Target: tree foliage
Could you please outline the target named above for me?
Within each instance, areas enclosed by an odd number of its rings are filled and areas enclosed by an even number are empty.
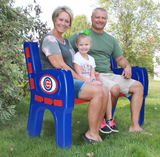
[[[114,36],[118,41],[124,53],[124,55],[131,65],[137,66],[146,67],[149,73],[153,75],[153,57],[155,52],[160,50],[159,48],[160,38],[160,27],[158,27],[158,22],[160,22],[160,4],[156,4],[151,0],[101,0],[97,0],[98,4],[102,7],[106,9],[107,9],[109,15],[108,22],[108,27],[106,27],[106,31]]]
[[[34,5],[30,4],[24,8],[14,7],[14,0],[1,0],[0,3],[0,120],[3,122],[10,119],[10,117],[14,115],[16,105],[19,101],[23,101],[23,97],[25,96],[27,91],[29,91],[29,86],[27,73],[25,59],[24,61],[23,43],[26,41],[34,41],[39,44],[42,37],[44,35],[51,29],[48,27],[46,22],[41,22],[39,15],[42,13],[41,8],[34,0]],[[67,32],[63,35],[67,38],[72,34],[80,30],[90,27],[90,25],[87,21],[87,17],[83,16],[77,16],[73,21],[72,28]],[[33,12],[36,14],[33,16]]]
[[[91,24],[87,21],[87,17],[84,15],[79,15],[77,16],[73,19],[71,28],[68,29],[63,35],[64,38],[68,38],[75,33],[81,30],[86,30],[84,29],[90,28]]]
[[[14,115],[17,102],[22,101],[23,97],[28,89],[28,77],[26,71],[26,67],[24,59],[23,46],[24,41],[33,41],[35,32],[38,39],[40,39],[42,35],[48,31],[47,27],[43,28],[46,24],[41,22],[39,19],[39,15],[41,11],[39,5],[36,5],[34,8],[36,15],[35,17],[31,16],[32,8],[33,10],[33,5],[29,5],[23,9],[18,7],[16,8],[13,7],[14,1],[12,0],[1,0],[0,3],[0,120],[5,123],[5,120],[9,120],[12,115]],[[23,95],[22,92],[22,88],[18,85],[23,85]]]

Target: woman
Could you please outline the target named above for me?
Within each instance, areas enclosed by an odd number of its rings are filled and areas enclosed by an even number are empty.
[[[57,7],[54,11],[52,15],[52,20],[54,24],[54,28],[42,38],[40,46],[40,54],[42,66],[42,69],[49,69],[60,68],[71,71],[74,81],[74,90],[75,98],[78,98],[84,100],[90,101],[88,107],[88,120],[89,128],[87,132],[85,134],[81,134],[81,138],[86,142],[91,143],[102,141],[101,137],[99,135],[99,128],[105,113],[108,100],[108,91],[104,88],[100,86],[94,85],[94,82],[86,82],[79,76],[74,72],[73,67],[73,59],[74,51],[71,46],[67,39],[63,39],[62,34],[70,27],[72,22],[73,16],[72,10],[68,7],[67,6],[63,6],[61,7]]]

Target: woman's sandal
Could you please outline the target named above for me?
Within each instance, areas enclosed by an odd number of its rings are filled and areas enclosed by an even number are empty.
[[[83,140],[84,141],[88,143],[97,143],[97,141],[90,139],[87,138],[84,133],[80,135]]]

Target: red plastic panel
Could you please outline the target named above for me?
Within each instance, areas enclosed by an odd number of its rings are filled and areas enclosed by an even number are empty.
[[[54,99],[54,106],[58,106],[62,107],[63,105],[63,104],[62,100]]]
[[[52,105],[53,103],[53,99],[48,98],[44,97],[44,102],[45,104]]]
[[[119,96],[120,97],[125,97],[125,95],[120,93]]]
[[[43,97],[35,94],[35,101],[42,102],[43,102]]]
[[[76,99],[75,97],[74,102],[74,104],[77,104],[89,102],[89,101],[82,100],[80,99]]]
[[[30,58],[30,56],[29,47],[27,47],[25,48],[26,58]]]
[[[76,99],[75,97],[74,102],[74,104],[77,104],[86,103],[90,101],[80,100],[82,99]],[[119,96],[120,97],[125,97],[125,95],[120,93]]]
[[[33,73],[32,66],[31,62],[27,64],[28,68],[28,73],[31,74]]]
[[[34,80],[32,77],[30,80],[30,88],[31,90],[35,89]]]

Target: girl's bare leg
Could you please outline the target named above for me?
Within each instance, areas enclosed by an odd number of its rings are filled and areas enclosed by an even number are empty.
[[[108,120],[112,119],[112,106],[111,97],[111,93],[109,91],[109,97],[107,107],[106,113],[106,117]]]

